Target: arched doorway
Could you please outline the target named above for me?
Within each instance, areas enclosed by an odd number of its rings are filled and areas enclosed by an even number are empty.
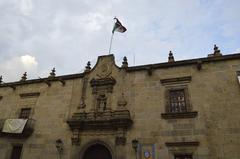
[[[82,159],[112,159],[112,157],[110,151],[103,145],[99,144],[95,144],[86,149],[86,151],[85,151]]]

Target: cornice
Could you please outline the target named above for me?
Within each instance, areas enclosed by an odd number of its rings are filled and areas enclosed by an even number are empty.
[[[213,57],[199,58],[186,60],[171,62],[160,63],[154,64],[143,65],[135,66],[124,68],[128,73],[132,72],[145,70],[160,69],[175,67],[191,65],[198,65],[200,61],[202,63],[200,64],[205,63],[214,62],[230,60],[240,59],[240,53],[235,53],[237,54],[232,54],[220,56]],[[40,83],[44,83],[44,81],[50,81],[48,82],[55,81],[59,81],[59,79],[64,80],[69,80],[78,78],[82,78],[86,75],[84,74],[89,74],[89,71],[88,73],[84,72],[86,73],[71,74],[69,75],[57,76],[53,78],[49,78],[33,79],[30,80],[13,82],[5,83],[0,84],[0,88],[3,87],[10,87],[14,89],[15,89],[15,86],[30,84]],[[112,56],[114,55],[104,55],[102,56],[98,56],[101,57]],[[121,69],[123,68],[118,68]]]
[[[138,66],[134,66],[126,68],[127,72],[139,71],[151,69],[156,69],[167,68],[183,66],[190,65],[196,65],[200,62],[205,63],[214,62],[230,60],[240,59],[240,53],[235,53],[237,54],[232,54],[220,56],[212,57],[200,58],[185,60],[178,61],[172,62],[159,63],[155,64],[142,65]]]

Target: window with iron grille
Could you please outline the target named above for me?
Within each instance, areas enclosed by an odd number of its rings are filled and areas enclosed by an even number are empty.
[[[28,119],[30,115],[31,112],[31,108],[22,108],[20,113],[19,118],[24,119]]]
[[[190,101],[190,93],[188,87],[190,86],[187,84],[191,82],[191,76],[185,76],[183,77],[172,78],[162,79],[160,80],[161,84],[165,87],[165,94],[164,92],[165,98],[164,97],[165,105],[165,112],[163,113],[161,113],[162,118],[167,119],[187,118],[194,118],[196,117],[198,113],[197,111],[193,111],[192,105]]]
[[[169,93],[169,113],[176,113],[187,112],[186,99],[186,97],[184,89],[178,89],[176,90],[170,90]]]
[[[192,155],[190,154],[177,154],[179,155],[174,155],[174,159],[192,159]]]

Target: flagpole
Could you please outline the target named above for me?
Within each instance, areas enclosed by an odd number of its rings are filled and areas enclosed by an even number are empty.
[[[111,51],[113,39],[114,34],[115,30],[122,33],[126,31],[127,30],[115,16],[114,18],[114,22],[115,20],[114,24],[111,37],[109,51],[109,55],[111,52]]]
[[[109,51],[109,55],[111,52],[112,43],[114,32],[112,32],[110,43]]]

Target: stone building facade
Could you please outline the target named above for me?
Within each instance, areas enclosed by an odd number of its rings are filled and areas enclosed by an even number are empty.
[[[0,83],[0,129],[3,129],[6,120],[24,118],[28,119],[22,133],[12,133],[0,132],[0,159],[7,159],[15,158],[28,159],[130,159],[240,159],[240,84],[238,79],[240,68],[240,54],[223,55],[215,50],[214,54],[204,58],[176,61],[170,51],[168,62],[155,64],[129,67],[125,57],[121,66],[116,66],[113,55],[99,56],[96,64],[92,69],[89,62],[83,73],[60,76],[55,75],[54,69],[48,78],[27,80],[26,73],[19,82]]]

